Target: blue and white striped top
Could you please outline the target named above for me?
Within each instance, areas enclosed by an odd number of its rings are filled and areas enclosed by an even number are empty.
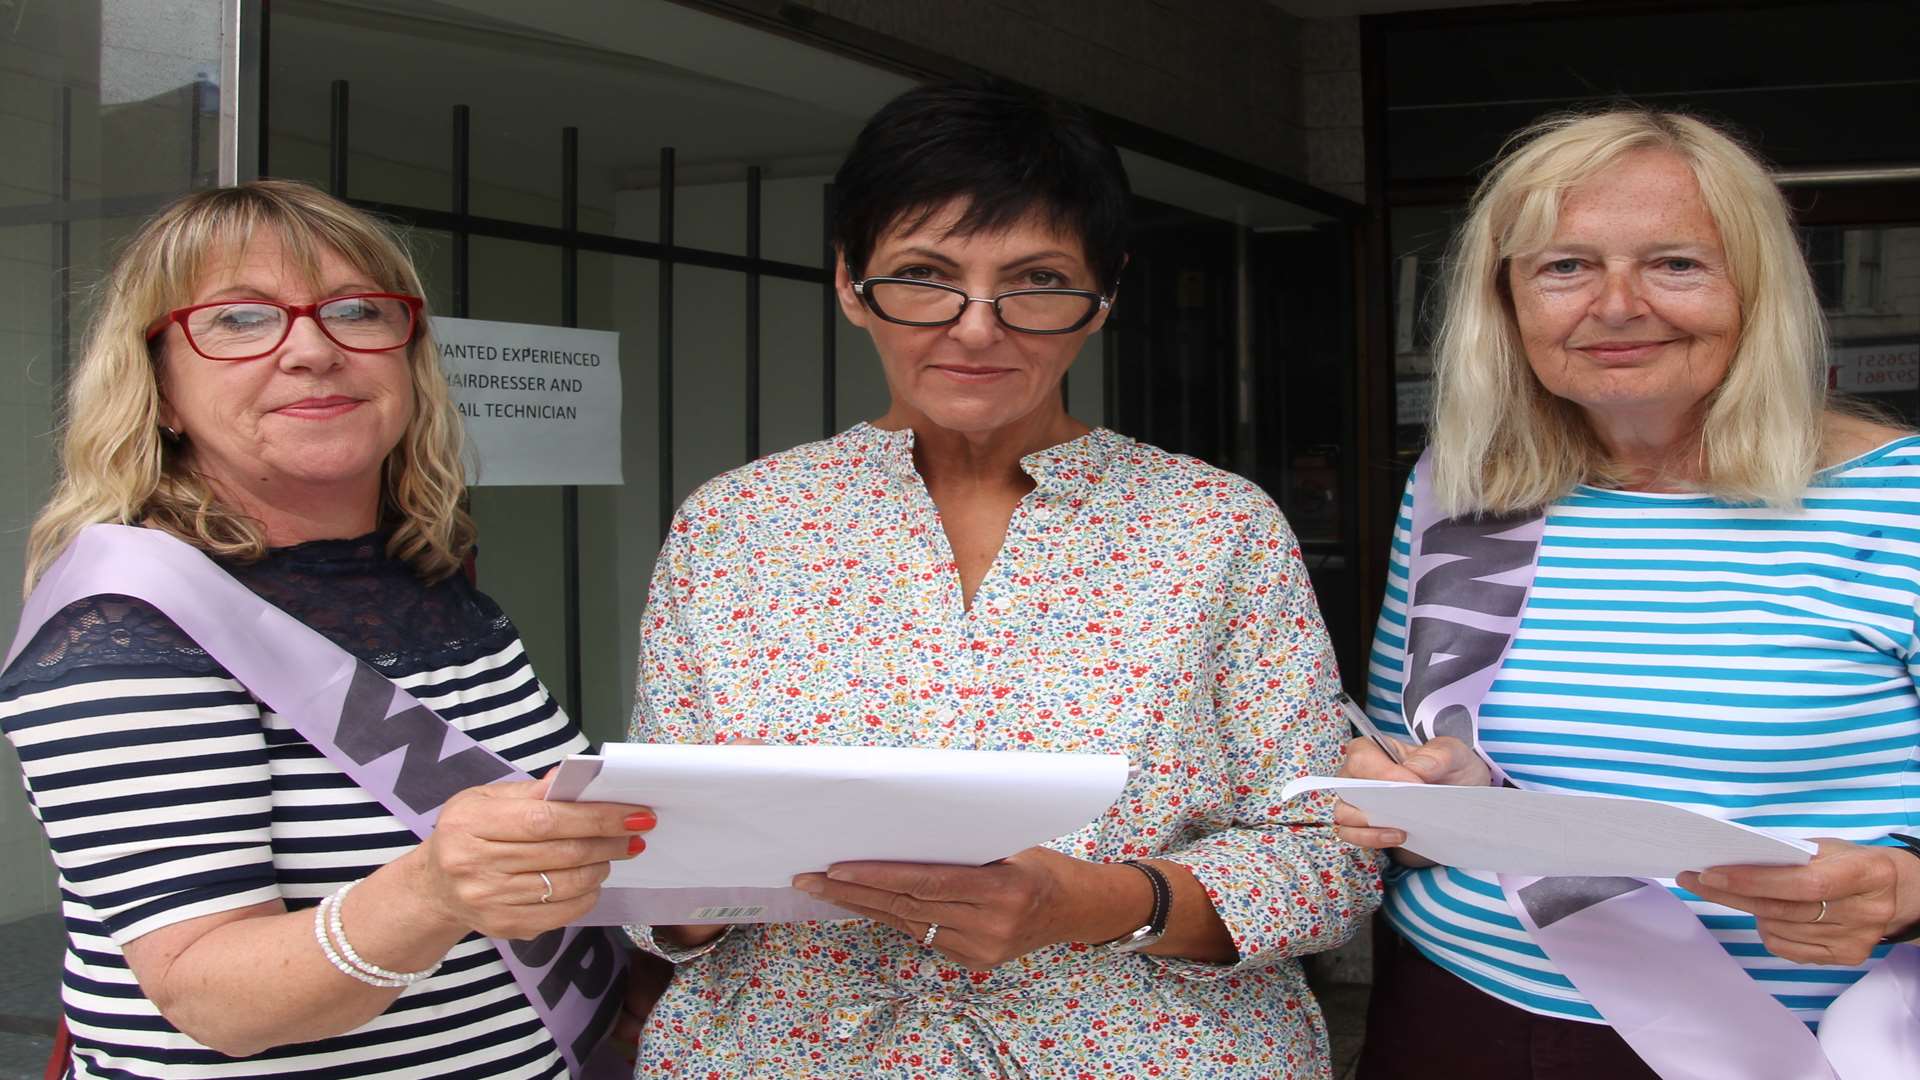
[[[1548,509],[1538,573],[1518,633],[1482,709],[1482,748],[1518,781],[1537,789],[1653,798],[1784,835],[1872,842],[1920,824],[1920,641],[1920,437],[1907,437],[1816,475],[1799,511],[1726,504],[1704,496],[1614,491],[1582,486]],[[1592,1021],[1600,1017],[1523,932],[1492,875],[1439,866],[1395,875],[1384,908],[1391,922],[1432,960],[1488,993],[1535,1013]],[[1797,965],[1766,952],[1749,915],[1701,901],[1676,888],[1733,957],[1809,1024],[1866,968]],[[1400,716],[1412,503],[1408,492],[1396,526],[1386,596],[1369,665],[1368,710],[1383,730],[1405,734]]]

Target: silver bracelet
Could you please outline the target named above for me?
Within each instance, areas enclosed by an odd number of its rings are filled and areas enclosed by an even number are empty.
[[[328,909],[335,897],[324,897],[315,909],[314,930],[316,941],[331,964],[342,973],[369,985],[384,988],[400,988],[407,985],[393,980],[379,978],[349,964],[336,949],[327,932]]]
[[[416,972],[399,972],[386,969],[365,960],[351,946],[343,927],[342,911],[347,894],[357,885],[357,881],[346,884],[333,895],[329,916],[332,937],[349,962],[363,971],[375,977],[396,982],[403,986],[410,986],[430,977],[440,969],[442,962],[437,961],[426,968]]]

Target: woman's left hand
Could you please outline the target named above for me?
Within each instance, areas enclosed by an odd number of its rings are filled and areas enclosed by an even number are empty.
[[[1804,867],[1723,866],[1679,875],[1676,883],[1706,900],[1752,913],[1763,944],[1772,954],[1798,963],[1855,965],[1865,961],[1884,936],[1904,934],[1920,921],[1920,859],[1900,848],[1859,845],[1832,839],[1820,839],[1818,854]]]
[[[981,867],[885,862],[849,862],[834,865],[826,874],[804,874],[794,878],[794,887],[923,942],[930,926],[939,925],[931,947],[963,967],[985,971],[1045,946],[1071,940],[1079,914],[1077,900],[1084,892],[1075,881],[1094,865],[1042,847],[1032,847],[1001,861]]]

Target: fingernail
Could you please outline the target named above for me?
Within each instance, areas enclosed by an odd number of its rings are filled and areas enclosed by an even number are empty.
[[[1728,879],[1724,873],[1709,871],[1699,874],[1698,881],[1709,888],[1722,889],[1728,885]]]
[[[1392,846],[1400,846],[1404,844],[1406,840],[1406,836],[1404,832],[1396,830],[1389,830],[1383,834],[1383,840],[1388,844]]]
[[[625,818],[624,825],[627,830],[636,832],[649,830],[657,826],[657,818],[651,811],[638,811]]]
[[[632,836],[629,841],[628,851],[629,855],[636,855],[641,852],[646,848],[646,842],[644,838],[639,836]]]
[[[797,875],[792,881],[792,887],[809,894],[817,894],[823,891],[823,885],[819,875],[815,874]]]

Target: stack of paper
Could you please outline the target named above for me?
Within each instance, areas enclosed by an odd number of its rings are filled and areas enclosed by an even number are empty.
[[[1128,777],[1127,758],[1117,755],[814,746],[609,744],[600,756],[572,756],[560,766],[549,799],[639,804],[653,808],[659,820],[641,856],[616,863],[588,923],[780,922],[853,917],[790,887],[792,877],[845,861],[870,860],[982,865],[1074,831],[1096,818],[1117,799]]]

